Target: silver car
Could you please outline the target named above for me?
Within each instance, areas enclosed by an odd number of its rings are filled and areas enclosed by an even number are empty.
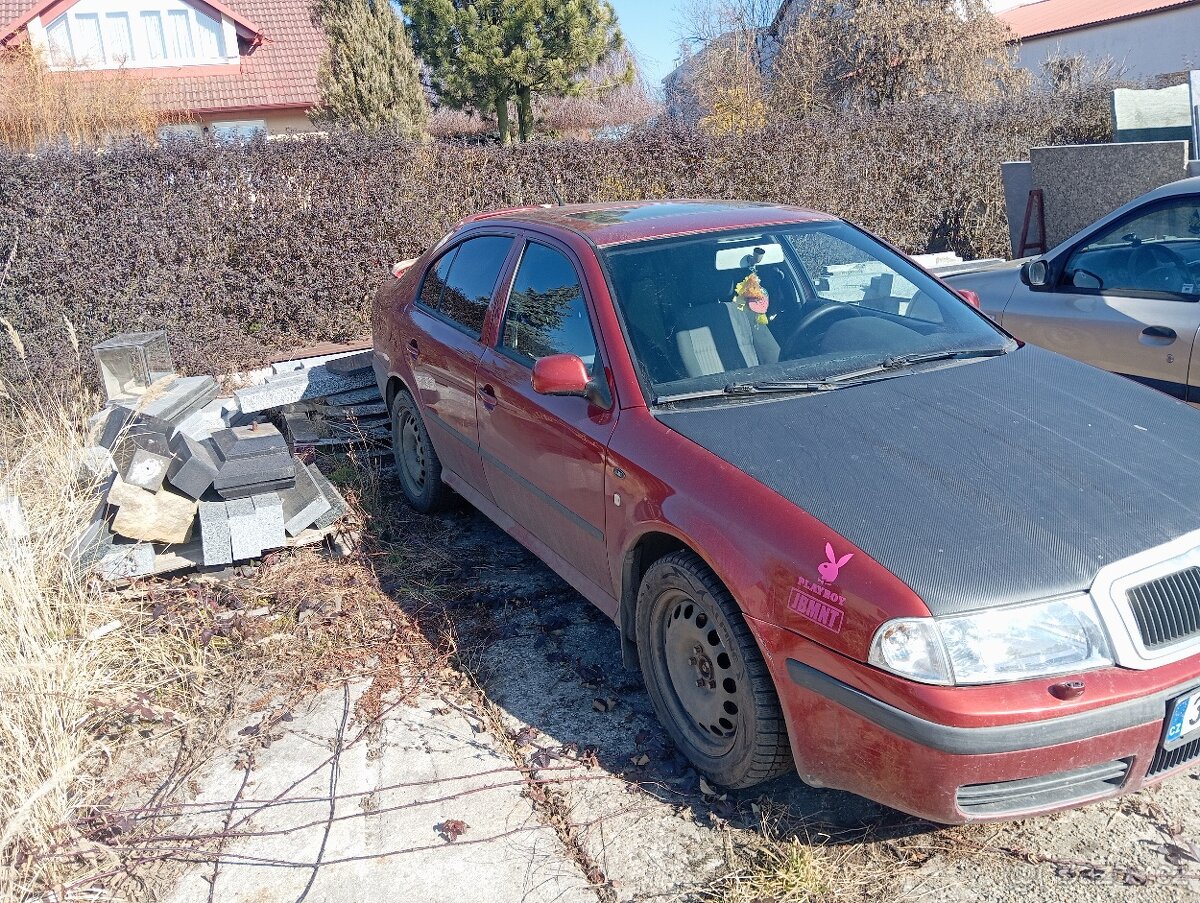
[[[1200,357],[1194,357],[1200,322],[1200,178],[1191,178],[1163,186],[1119,208],[1040,257],[942,272],[942,277],[956,289],[975,291],[985,312],[1016,337],[1141,382],[1184,400],[1200,404]]]

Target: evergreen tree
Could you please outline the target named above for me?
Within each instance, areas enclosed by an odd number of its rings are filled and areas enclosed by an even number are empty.
[[[592,65],[623,46],[614,11],[608,0],[405,0],[404,8],[411,21],[417,51],[431,70],[435,89],[444,103],[458,109],[487,110],[496,114],[502,141],[510,138],[508,103],[515,100],[518,112],[518,134],[523,141],[533,136],[533,96],[566,96],[579,92],[585,84],[582,77]],[[631,67],[621,77],[626,83],[634,77]]]
[[[316,13],[329,38],[329,49],[320,70],[321,105],[314,118],[372,129],[391,126],[416,138],[425,133],[428,113],[419,67],[403,21],[388,0],[316,0]]]

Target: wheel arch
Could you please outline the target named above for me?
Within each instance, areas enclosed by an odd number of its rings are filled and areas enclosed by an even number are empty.
[[[391,411],[394,400],[400,391],[404,391],[413,394],[410,388],[400,375],[391,372],[388,376],[385,386],[384,398],[388,411]]]
[[[678,551],[689,551],[696,555],[728,590],[728,583],[722,576],[710,557],[694,542],[682,534],[666,528],[660,524],[651,525],[630,544],[622,559],[621,589],[617,622],[620,631],[623,663],[628,670],[640,671],[636,640],[636,615],[638,591],[645,575],[653,564],[665,556]]]

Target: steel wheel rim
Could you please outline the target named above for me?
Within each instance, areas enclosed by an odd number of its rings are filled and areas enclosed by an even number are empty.
[[[745,696],[747,684],[739,675],[735,655],[712,613],[686,593],[678,590],[665,592],[658,603],[658,645],[669,696],[668,704],[675,710],[676,721],[686,726],[693,742],[707,754],[716,757],[727,754],[737,742],[742,718],[750,703]]]
[[[426,466],[424,446],[413,416],[406,411],[401,418],[399,443],[401,463],[408,482],[418,495],[425,487]]]

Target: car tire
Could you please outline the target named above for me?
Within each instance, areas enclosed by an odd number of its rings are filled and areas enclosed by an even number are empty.
[[[639,660],[646,685],[657,715],[679,750],[711,781],[731,790],[749,787],[791,771],[793,762],[780,703],[770,673],[733,597],[701,559],[691,551],[678,551],[656,561],[645,574],[638,592],[636,628]]]
[[[402,490],[409,505],[421,513],[430,514],[447,507],[451,490],[442,480],[442,468],[414,399],[408,392],[401,390],[393,400],[391,416],[393,455]]]

